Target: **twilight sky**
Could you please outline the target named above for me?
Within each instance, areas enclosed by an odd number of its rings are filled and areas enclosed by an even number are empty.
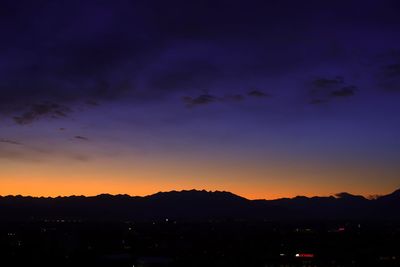
[[[273,198],[300,195],[329,195],[344,191],[365,195],[388,193],[400,187],[400,15],[400,2],[396,0],[357,1],[219,0],[137,0],[99,1],[65,0],[2,0],[0,8],[0,195],[16,194],[40,196],[114,194],[146,195],[160,191],[188,189],[227,190],[249,198]]]

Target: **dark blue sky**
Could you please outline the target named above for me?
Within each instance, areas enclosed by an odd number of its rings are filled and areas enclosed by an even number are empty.
[[[363,194],[386,193],[400,186],[399,171],[400,161],[400,15],[400,3],[395,1],[130,1],[0,1],[0,163],[3,169],[0,175],[1,194],[24,194],[41,195],[115,193],[146,194],[161,190],[191,188],[228,190],[250,197],[268,198],[281,196],[331,194],[342,190]]]

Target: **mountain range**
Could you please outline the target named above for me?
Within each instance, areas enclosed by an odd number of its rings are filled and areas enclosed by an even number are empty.
[[[347,193],[341,193],[334,196],[324,197],[306,197],[302,196],[272,200],[249,200],[229,192],[221,191],[189,190],[181,191],[161,192],[143,197],[124,195],[114,195],[104,194],[92,197],[76,196],[50,198],[42,197],[7,196],[0,197],[0,221],[37,220],[103,220],[107,221],[128,220],[146,221],[151,220],[205,220],[214,219],[257,220],[269,220],[273,221],[292,220],[400,220],[400,189],[390,194],[377,197],[373,199],[368,199],[364,197]]]

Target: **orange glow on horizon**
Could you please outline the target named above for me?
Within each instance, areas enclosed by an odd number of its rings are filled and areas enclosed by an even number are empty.
[[[318,195],[321,196],[330,196],[336,192],[328,192],[321,194],[316,194],[311,192],[318,192],[316,187],[314,190],[302,191],[297,187],[291,188],[278,188],[272,187],[268,190],[256,186],[232,185],[224,187],[222,186],[210,186],[206,187],[198,184],[183,184],[179,185],[169,184],[162,184],[151,182],[145,184],[136,182],[106,181],[87,180],[85,181],[69,181],[61,180],[36,179],[28,181],[14,180],[3,181],[0,190],[0,196],[13,195],[19,195],[37,197],[51,197],[79,195],[88,196],[93,196],[101,194],[110,194],[114,195],[121,194],[127,194],[131,196],[144,196],[153,194],[161,191],[162,192],[188,190],[227,191],[249,199],[273,199],[293,197],[300,195],[310,197]],[[368,192],[362,195],[371,195],[375,192]]]
[[[79,195],[92,196],[105,193],[110,194],[127,194],[133,196],[145,196],[159,192],[188,190],[227,191],[249,199],[273,199],[299,196],[330,196],[344,191],[365,196],[379,194],[386,194],[398,189],[397,173],[380,169],[340,168],[326,167],[322,165],[317,168],[313,164],[281,165],[270,163],[266,164],[250,164],[230,162],[206,162],[186,160],[184,165],[179,161],[158,160],[154,159],[148,161],[139,158],[132,160],[99,160],[80,163],[60,161],[51,161],[44,163],[25,163],[9,162],[2,167],[0,178],[0,195],[20,195],[42,197],[50,197]],[[378,175],[387,177],[385,185],[380,179],[375,179]]]

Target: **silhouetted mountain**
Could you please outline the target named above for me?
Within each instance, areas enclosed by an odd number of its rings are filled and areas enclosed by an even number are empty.
[[[363,201],[367,199],[363,196],[359,195],[353,195],[349,193],[345,192],[341,192],[343,193],[339,193],[335,195],[338,198],[352,200],[358,200]]]
[[[392,219],[397,219],[400,217],[399,213],[400,207],[400,188],[392,193],[387,195],[381,196],[376,199],[374,207],[376,211],[378,216],[379,216],[383,219],[391,220]]]
[[[383,201],[399,201],[400,199],[400,189],[397,190],[390,194],[378,197],[378,200]]]
[[[190,191],[181,191],[161,192],[144,197],[134,197],[127,195],[114,195],[104,194],[92,197],[77,196],[48,198],[40,198],[16,196],[0,197],[0,220],[76,220],[163,220],[167,219],[192,220],[221,219],[302,220],[326,220],[359,219],[384,220],[400,219],[400,189],[388,195],[372,199],[346,193],[340,193],[334,196],[326,197],[310,197],[299,196],[291,199],[287,198],[272,200],[249,200],[229,192],[219,191],[212,192],[207,191],[188,190]]]

